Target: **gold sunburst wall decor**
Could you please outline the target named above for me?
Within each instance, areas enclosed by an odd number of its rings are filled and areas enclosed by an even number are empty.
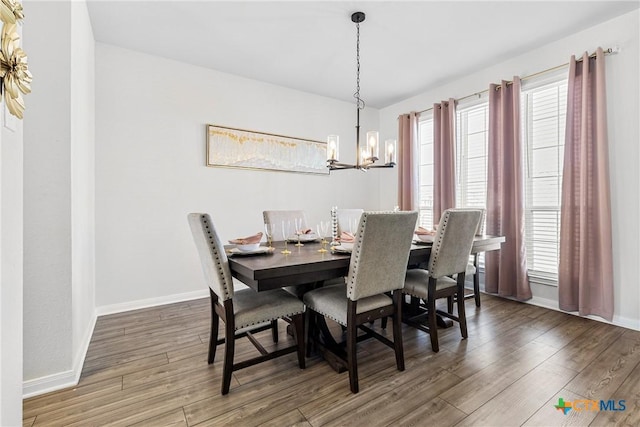
[[[0,96],[3,92],[8,111],[17,118],[22,119],[25,107],[22,95],[31,92],[30,84],[32,80],[32,76],[28,69],[27,55],[20,46],[20,37],[17,32],[16,23],[21,23],[24,17],[22,4],[15,0],[0,0],[0,19],[2,23],[2,30],[0,34],[0,78],[2,79],[0,87]]]
[[[23,7],[21,3],[15,0],[0,0],[0,20],[5,24],[13,24],[20,23],[24,18]]]

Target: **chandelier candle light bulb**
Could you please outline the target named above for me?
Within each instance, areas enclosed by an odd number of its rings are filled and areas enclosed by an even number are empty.
[[[385,151],[386,155],[385,159],[385,163],[395,165],[396,140],[390,139],[385,141]]]
[[[370,161],[375,162],[378,158],[378,141],[379,139],[377,131],[367,131],[367,148],[370,154]]]
[[[336,161],[338,160],[339,152],[339,136],[337,135],[329,135],[327,139],[328,147],[327,146],[328,154],[328,161]]]

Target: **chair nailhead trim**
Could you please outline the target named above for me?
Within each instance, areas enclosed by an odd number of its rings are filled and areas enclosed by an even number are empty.
[[[304,314],[304,310],[302,311],[292,312],[278,317],[274,317],[250,323],[241,325],[242,326],[235,325],[235,330],[237,330],[245,328],[254,325],[280,319],[284,317],[287,317],[299,314]]]
[[[317,310],[309,306],[308,307],[308,308],[323,316],[335,321],[338,323],[346,326],[346,322],[343,324],[342,321],[339,320],[333,316],[327,313],[320,311]]]
[[[221,278],[222,290],[224,293],[224,300],[231,298],[231,294],[229,291],[229,286],[226,280],[224,275],[224,271],[220,257],[220,254],[216,247],[214,238],[211,232],[210,227],[205,215],[202,215],[201,218],[203,224],[206,230],[209,239],[210,249],[212,250],[217,268],[218,268],[219,276]]]
[[[367,216],[366,212],[361,215],[361,224],[360,228],[357,233],[358,237],[358,241],[354,243],[354,248],[356,251],[356,256],[354,260],[354,264],[353,273],[349,284],[348,295],[352,295],[354,288],[355,277],[359,262],[360,254],[360,250],[362,242],[362,237],[364,234],[364,230],[366,226]]]
[[[446,227],[449,218],[450,212],[445,210],[444,215],[442,221],[442,227],[439,228],[437,236],[438,236],[438,240],[434,246],[437,250],[431,254],[432,259],[433,259],[430,270],[435,270],[436,268],[438,258],[442,241],[442,237],[444,234],[444,230]]]

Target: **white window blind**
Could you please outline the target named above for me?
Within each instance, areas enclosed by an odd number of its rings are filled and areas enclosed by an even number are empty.
[[[419,224],[426,228],[431,229],[433,225],[433,191],[434,187],[433,140],[433,115],[425,115],[419,122],[420,155],[419,166],[419,179],[420,183],[419,198]]]
[[[488,103],[485,101],[481,103],[466,107],[457,107],[457,143],[456,166],[457,179],[456,186],[456,207],[471,207],[486,208],[487,182],[487,152],[488,130]]]
[[[553,285],[557,285],[559,253],[560,210],[566,111],[567,81],[565,77],[552,82],[543,84],[523,90],[521,98],[522,108],[522,131],[525,150],[525,237],[529,275],[532,281]]]
[[[488,103],[485,99],[468,106],[457,106],[457,138],[456,171],[457,175],[456,190],[456,207],[486,208],[487,184],[488,119]],[[484,253],[479,255],[479,270],[484,271]]]

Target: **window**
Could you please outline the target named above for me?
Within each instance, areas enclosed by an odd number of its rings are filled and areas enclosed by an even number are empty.
[[[420,158],[419,175],[420,188],[419,193],[419,224],[426,228],[431,229],[433,226],[433,192],[434,188],[433,141],[433,116],[424,114],[419,123]]]
[[[461,207],[486,208],[487,182],[487,153],[488,131],[488,103],[485,101],[481,103],[465,107],[460,105],[457,109],[457,126],[456,133],[457,137],[456,170],[457,177],[456,184],[456,206]]]
[[[563,161],[567,87],[566,70],[561,70],[556,74],[524,83],[521,95],[521,122],[525,161],[525,240],[530,281],[557,286],[559,251],[560,208]],[[488,102],[485,98],[457,107],[456,126],[456,206],[486,208],[487,186],[488,116]],[[421,152],[420,163],[420,224],[429,228],[433,225],[433,116],[426,116],[420,121],[419,130]],[[481,269],[484,263],[481,256]]]
[[[457,175],[456,184],[456,207],[486,208],[487,184],[488,121],[488,103],[486,98],[468,106],[458,105],[456,117],[457,122],[456,131],[456,171]],[[479,269],[484,272],[484,253],[481,253],[478,260]]]
[[[567,80],[563,77],[554,81],[538,84],[528,88],[524,85],[521,97],[522,123],[522,132],[525,154],[525,240],[527,252],[527,264],[532,281],[549,284],[557,285],[559,254],[560,208],[566,114]]]
[[[488,120],[488,103],[485,99],[466,106],[458,106],[456,116],[457,126],[456,133],[457,137],[456,148],[456,206],[486,208],[487,158]],[[419,133],[421,154],[420,159],[420,224],[428,228],[433,226],[434,157],[433,152],[433,115],[422,117],[419,126]]]

